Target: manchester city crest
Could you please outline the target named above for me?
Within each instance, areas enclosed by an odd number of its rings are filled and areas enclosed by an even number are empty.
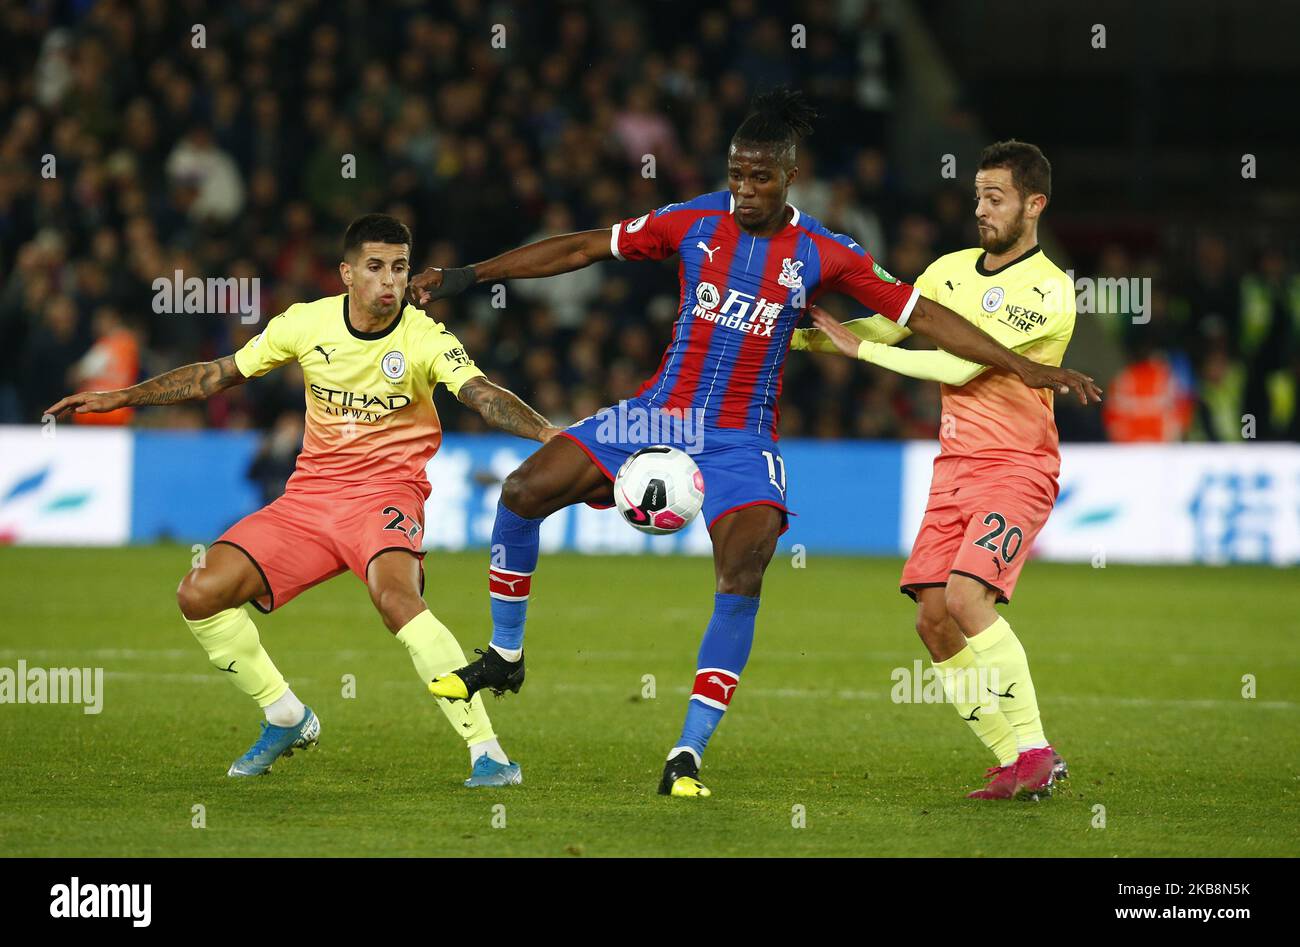
[[[393,350],[384,355],[381,364],[382,370],[386,377],[394,381],[400,380],[403,376],[405,371],[405,359],[403,353],[398,350]]]

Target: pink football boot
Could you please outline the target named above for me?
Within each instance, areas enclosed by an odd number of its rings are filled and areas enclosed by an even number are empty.
[[[979,799],[1011,799],[1016,795],[1018,784],[1017,771],[1019,760],[1007,766],[997,766],[989,768],[985,773],[985,777],[988,781],[987,785],[982,789],[968,793],[966,798]]]
[[[1068,769],[1062,757],[1050,746],[1042,748],[1024,751],[1018,757],[1014,766],[1017,786],[1013,794],[1022,799],[1036,801],[1041,797],[1050,797],[1054,781],[1068,778]]]

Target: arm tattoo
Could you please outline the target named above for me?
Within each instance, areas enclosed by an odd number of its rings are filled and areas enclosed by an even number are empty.
[[[167,372],[127,389],[128,404],[135,406],[164,405],[197,398],[206,398],[225,389],[242,384],[247,380],[237,368],[232,354],[216,360],[192,364]]]
[[[512,434],[531,439],[537,439],[542,430],[549,426],[549,421],[511,392],[496,385],[485,378],[480,377],[472,379],[461,386],[457,395],[458,400],[477,411],[492,426]]]

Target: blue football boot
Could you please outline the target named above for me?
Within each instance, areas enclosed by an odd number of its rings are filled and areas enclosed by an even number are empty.
[[[295,726],[289,727],[276,726],[264,720],[261,724],[262,734],[245,755],[233,762],[227,774],[231,777],[257,776],[270,772],[273,763],[279,758],[292,756],[294,749],[306,749],[317,744],[321,727],[319,720],[310,707],[306,707],[302,721]]]
[[[519,764],[513,761],[506,764],[499,763],[484,753],[474,764],[470,778],[465,781],[465,787],[502,787],[522,784],[522,772]]]

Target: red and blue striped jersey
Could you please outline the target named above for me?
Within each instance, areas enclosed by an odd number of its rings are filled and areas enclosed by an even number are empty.
[[[919,293],[912,286],[898,281],[874,263],[872,256],[848,236],[831,232],[823,224],[793,208],[790,222],[775,236],[760,238],[742,232],[732,215],[734,201],[728,190],[665,206],[638,218],[621,221],[611,229],[611,251],[620,260],[659,260],[679,254],[680,303],[672,338],[654,375],[637,391],[637,397],[666,411],[700,410],[706,427],[746,430],[776,439],[783,367],[793,329],[802,314],[822,292],[840,291],[901,325],[906,323]]]

